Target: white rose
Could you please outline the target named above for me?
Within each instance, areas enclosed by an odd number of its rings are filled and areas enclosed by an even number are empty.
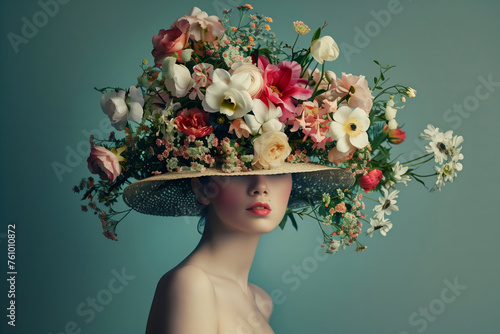
[[[269,169],[283,165],[284,162],[291,153],[291,149],[288,143],[288,138],[284,132],[265,132],[254,141],[254,158],[252,162],[256,169]]]
[[[310,47],[310,52],[313,57],[318,63],[322,64],[326,61],[332,61],[338,58],[339,54],[339,48],[335,41],[334,41],[332,37],[328,36],[324,36],[313,41]]]
[[[250,87],[245,90],[251,95],[252,99],[257,98],[260,96],[264,86],[264,83],[262,75],[263,71],[253,64],[241,62],[237,62],[232,65],[231,70],[232,75],[243,72],[250,74],[251,82]]]
[[[194,85],[194,81],[191,76],[189,69],[183,65],[176,64],[176,59],[172,57],[168,57],[163,60],[162,66],[162,73],[165,79],[165,85],[168,91],[176,97],[184,97]]]

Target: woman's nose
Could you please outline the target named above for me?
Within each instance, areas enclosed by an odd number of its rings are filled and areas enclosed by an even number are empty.
[[[269,189],[267,179],[265,175],[252,175],[250,181],[249,190],[250,194],[254,195],[261,194],[266,194],[267,196]]]

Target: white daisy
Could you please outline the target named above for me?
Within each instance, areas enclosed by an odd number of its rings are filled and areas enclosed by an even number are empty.
[[[426,129],[424,129],[423,133],[420,134],[420,138],[424,139],[425,140],[433,140],[437,135],[437,134],[441,133],[439,130],[439,128],[435,128],[432,124],[428,124]]]
[[[441,164],[446,160],[448,160],[448,156],[450,155],[450,149],[453,147],[452,142],[453,137],[452,136],[453,131],[450,130],[445,133],[440,132],[435,136],[425,148],[428,153],[434,153],[435,162]]]
[[[386,236],[387,232],[393,227],[392,223],[387,219],[383,218],[384,219],[372,219],[371,217],[370,222],[371,227],[367,229],[367,234],[371,237],[373,237],[373,234],[375,230],[380,230],[380,232],[382,236]]]
[[[375,217],[379,219],[383,219],[384,215],[391,215],[392,211],[399,211],[398,206],[394,205],[398,202],[394,199],[398,198],[397,194],[399,193],[399,190],[394,190],[389,194],[388,190],[384,188],[380,188],[384,194],[384,196],[379,197],[380,204],[374,207],[373,211],[376,212]]]

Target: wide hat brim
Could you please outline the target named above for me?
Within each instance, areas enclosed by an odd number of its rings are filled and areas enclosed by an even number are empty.
[[[196,171],[174,172],[157,175],[135,182],[124,189],[123,196],[125,203],[134,210],[146,214],[164,216],[200,216],[203,206],[198,203],[191,186],[191,179],[206,176],[232,176],[284,174],[291,173],[293,178],[293,185],[288,205],[289,209],[297,209],[309,205],[309,201],[316,203],[320,202],[322,193],[329,193],[338,188],[343,189],[350,188],[354,183],[354,178],[350,172],[343,169],[327,166],[315,163],[284,163],[281,167],[270,169],[261,169],[243,172],[227,173],[215,168],[208,168],[202,172]]]

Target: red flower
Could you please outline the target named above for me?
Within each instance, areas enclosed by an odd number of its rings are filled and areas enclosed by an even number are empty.
[[[406,136],[405,132],[398,127],[397,129],[389,130],[387,125],[388,124],[384,125],[383,130],[387,135],[388,137],[388,141],[393,144],[399,144],[403,142],[406,138]]]
[[[155,67],[161,68],[163,60],[168,56],[172,56],[176,51],[178,55],[178,61],[181,62],[181,53],[188,43],[190,34],[190,23],[186,20],[179,20],[174,23],[169,30],[160,29],[158,36],[153,36],[152,42],[154,47],[152,54],[155,59]]]
[[[193,135],[198,138],[207,136],[213,132],[213,126],[208,126],[209,122],[209,114],[197,108],[191,108],[193,109],[185,110],[181,111],[178,115],[174,120],[175,124],[176,124],[179,131],[187,135]]]
[[[361,188],[367,192],[368,192],[376,188],[383,176],[382,171],[378,169],[373,169],[366,174],[360,177],[359,176],[358,182]]]
[[[269,100],[276,106],[281,107],[283,114],[279,119],[283,124],[288,118],[295,119],[295,108],[296,100],[307,100],[312,96],[313,90],[304,87],[307,83],[307,79],[300,79],[301,67],[297,62],[282,61],[277,65],[272,65],[265,57],[259,56],[258,65],[265,72],[262,74],[264,81],[264,89],[260,98],[267,106]]]

